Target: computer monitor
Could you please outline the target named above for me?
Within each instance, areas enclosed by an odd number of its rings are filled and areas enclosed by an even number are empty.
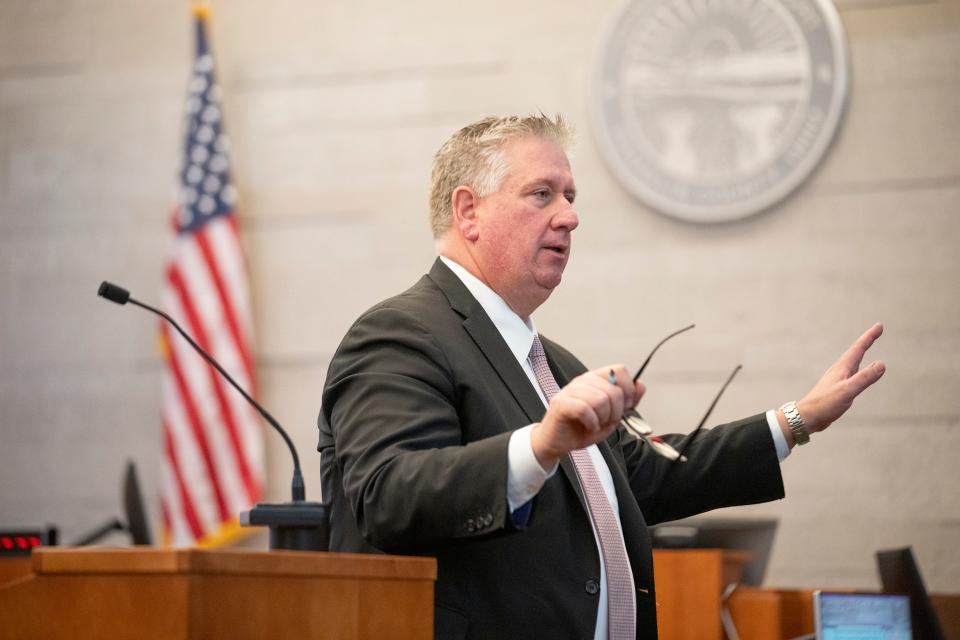
[[[123,496],[124,512],[126,520],[126,528],[130,534],[132,545],[152,545],[152,540],[144,503],[140,489],[135,465],[132,461],[128,461],[123,482]]]
[[[108,535],[115,531],[128,531],[133,545],[152,545],[152,540],[143,499],[140,489],[135,466],[132,461],[128,461],[124,475],[122,486],[122,494],[125,522],[115,516],[95,529],[88,532],[71,544],[75,546],[85,546],[95,544]]]
[[[814,602],[815,640],[913,640],[910,615],[910,600],[906,594],[887,594],[815,591],[813,596]]]
[[[934,608],[928,596],[920,571],[910,547],[879,551],[876,553],[878,570],[884,592],[909,594],[911,601],[911,613],[913,621],[914,635],[915,640],[944,640],[945,636]]]
[[[740,518],[707,516],[690,518],[656,525],[650,528],[654,548],[712,548],[745,550],[750,552],[750,559],[743,567],[742,583],[755,586],[762,586],[776,532],[778,523],[776,518]]]

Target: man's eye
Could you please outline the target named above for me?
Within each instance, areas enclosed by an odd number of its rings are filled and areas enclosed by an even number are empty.
[[[534,192],[534,194],[537,198],[544,199],[544,200],[549,199],[551,195],[549,190],[541,189]]]

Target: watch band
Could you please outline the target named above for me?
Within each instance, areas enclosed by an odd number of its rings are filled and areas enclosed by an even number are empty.
[[[799,412],[795,401],[789,401],[779,408],[783,412],[795,441],[799,445],[804,445],[810,441],[810,434],[806,427],[805,423]]]

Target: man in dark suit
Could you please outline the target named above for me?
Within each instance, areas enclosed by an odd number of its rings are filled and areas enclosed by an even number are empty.
[[[857,395],[884,373],[881,362],[859,369],[863,355],[882,330],[879,324],[867,331],[800,402],[704,432],[688,449],[689,462],[673,464],[620,426],[620,417],[639,402],[645,388],[620,364],[591,371],[560,346],[538,335],[531,316],[560,282],[578,219],[573,204],[576,189],[564,149],[568,133],[561,119],[533,116],[486,119],[460,130],[436,153],[430,219],[440,255],[428,274],[407,291],[370,309],[352,326],[330,364],[319,421],[324,497],[333,506],[331,550],[425,554],[438,558],[435,630],[438,638],[655,638],[657,633],[651,546],[646,526],[719,507],[773,500],[784,496],[779,464],[793,445],[839,418]]]

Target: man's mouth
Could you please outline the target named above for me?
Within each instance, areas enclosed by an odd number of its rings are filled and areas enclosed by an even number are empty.
[[[556,244],[554,245],[548,245],[544,246],[544,249],[560,257],[566,257],[569,250],[569,245],[565,244]]]

